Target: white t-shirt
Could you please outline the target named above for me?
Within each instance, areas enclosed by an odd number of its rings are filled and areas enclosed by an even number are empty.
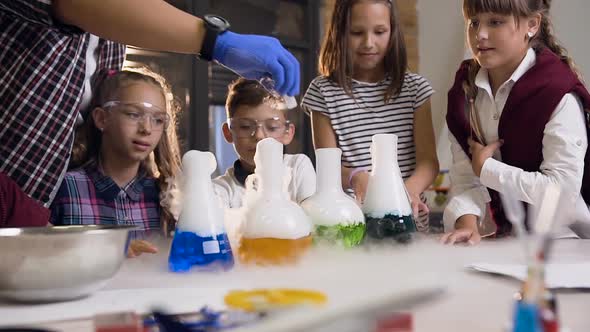
[[[314,194],[316,190],[316,174],[310,159],[306,155],[300,154],[291,155],[285,153],[283,161],[288,173],[290,171],[290,178],[288,186],[288,191],[290,199],[299,204],[304,200]],[[232,167],[227,170],[225,174],[213,179],[214,189],[224,208],[238,208],[242,206],[242,198],[246,189],[236,178],[234,174],[234,168]]]

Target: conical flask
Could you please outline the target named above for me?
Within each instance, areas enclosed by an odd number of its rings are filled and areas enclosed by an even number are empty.
[[[240,260],[245,263],[266,264],[282,264],[296,261],[310,246],[312,242],[312,223],[299,205],[289,199],[283,185],[285,173],[285,167],[283,161],[283,145],[273,138],[267,138],[258,142],[254,159],[256,166],[255,173],[248,178],[246,192],[242,209],[243,217],[240,242],[238,251]],[[251,189],[252,176],[255,177],[257,189]]]
[[[301,203],[302,207],[311,219],[315,226],[314,237],[315,242],[325,240],[331,243],[338,243],[346,247],[352,247],[361,243],[365,233],[365,219],[362,211],[354,199],[344,193],[342,188],[341,171],[341,150],[337,148],[321,148],[316,150],[317,180],[317,189],[315,194]]]
[[[184,272],[194,268],[198,270],[226,270],[231,268],[234,262],[230,244],[224,227],[223,210],[219,201],[214,192],[211,177],[212,172],[216,169],[216,159],[212,153],[192,150],[187,152],[182,159],[184,184],[183,185],[183,205],[176,228],[169,255],[169,269],[174,272]]]
[[[372,167],[369,177],[365,199],[362,208],[366,218],[367,236],[376,239],[391,238],[402,243],[409,242],[412,238],[412,233],[416,232],[416,226],[413,216],[408,194],[403,181],[397,159],[397,149],[398,137],[394,134],[377,134],[372,137],[372,143],[370,149],[372,160]]]

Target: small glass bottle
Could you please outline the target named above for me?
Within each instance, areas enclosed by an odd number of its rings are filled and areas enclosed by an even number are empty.
[[[298,104],[295,97],[286,95],[279,96],[278,92],[274,89],[275,83],[274,81],[271,77],[267,76],[263,76],[259,81],[262,86],[271,94],[275,97],[279,97],[285,102],[285,106],[288,110],[296,108]]]
[[[545,281],[545,269],[544,254],[538,253],[529,257],[527,269],[527,277],[523,283],[521,291],[516,294],[516,300],[514,318],[514,332],[526,332],[530,331],[549,332],[559,332],[559,323],[556,297],[550,289],[546,288]]]

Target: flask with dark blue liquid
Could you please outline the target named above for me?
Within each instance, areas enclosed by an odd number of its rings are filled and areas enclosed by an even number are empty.
[[[213,190],[211,175],[217,166],[215,158],[211,152],[192,151],[186,153],[182,158],[183,170],[183,205],[170,250],[169,261],[169,270],[175,272],[185,272],[193,269],[211,271],[227,270],[233,267],[234,262],[231,248],[223,221],[223,210]]]
[[[370,147],[371,157],[371,170],[362,209],[366,219],[366,233],[368,238],[380,240],[391,239],[398,243],[410,243],[417,229],[409,199],[398,163],[398,137],[394,134],[377,134],[372,137],[372,143]]]

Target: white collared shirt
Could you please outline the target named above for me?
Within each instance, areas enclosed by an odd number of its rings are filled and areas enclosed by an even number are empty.
[[[284,154],[283,159],[286,170],[289,174],[287,190],[291,200],[299,204],[304,200],[314,194],[316,190],[316,176],[315,171],[310,159],[306,155],[300,154]],[[242,206],[242,200],[245,193],[245,187],[239,183],[234,174],[234,168],[230,167],[225,174],[218,177],[212,180],[215,192],[219,198],[224,208],[238,208]]]
[[[449,202],[444,212],[443,220],[445,231],[453,231],[456,220],[463,215],[472,214],[489,221],[490,217],[486,212],[490,198],[487,187],[500,192],[511,192],[514,198],[529,203],[534,203],[547,184],[555,183],[580,193],[584,168],[584,158],[588,144],[582,105],[575,94],[568,93],[562,98],[545,127],[542,145],[543,160],[539,172],[527,172],[519,168],[505,164],[501,160],[500,150],[497,150],[493,157],[486,159],[479,178],[473,172],[470,160],[453,135],[449,133],[453,163],[450,170],[451,186]],[[478,91],[475,104],[480,120],[483,136],[488,144],[498,140],[498,125],[500,116],[513,86],[536,62],[536,53],[530,48],[525,57],[509,79],[503,83],[493,97],[487,70],[482,68],[478,73],[475,81]]]

